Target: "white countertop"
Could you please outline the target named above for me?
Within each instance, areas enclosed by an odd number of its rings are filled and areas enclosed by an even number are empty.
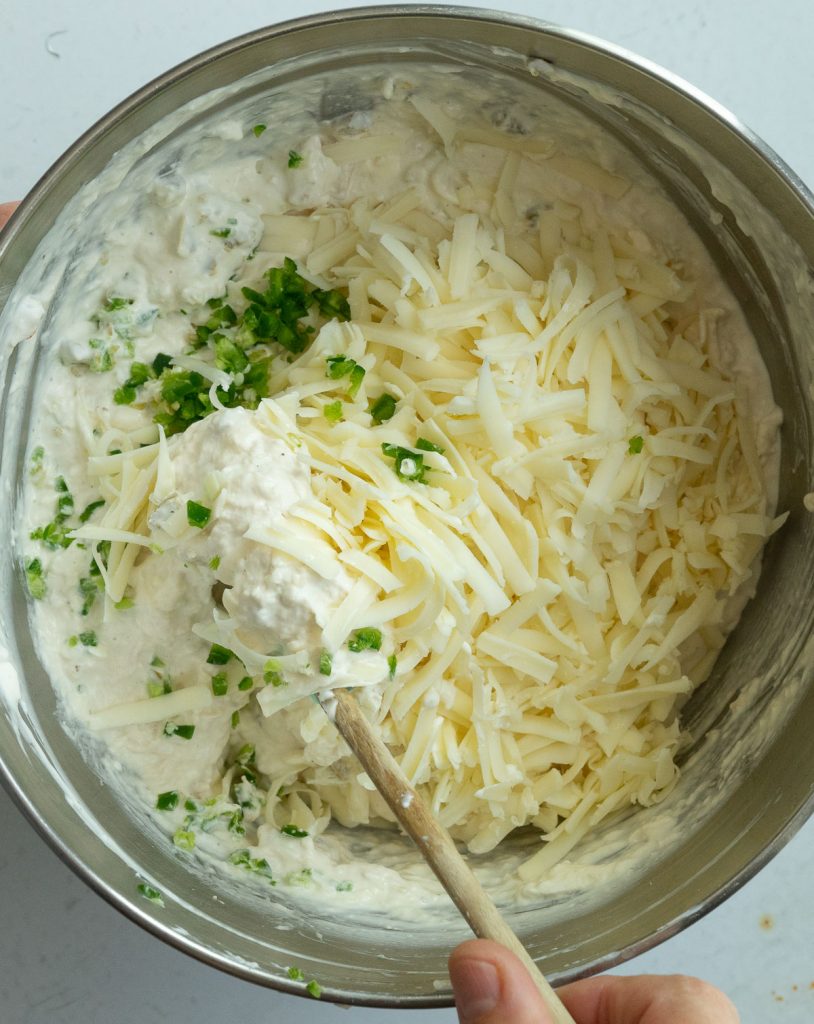
[[[220,974],[165,946],[111,909],[62,865],[0,790],[0,1022],[11,1024],[214,1024],[229,1020],[309,1022],[357,1021],[361,1024],[452,1024],[454,1011],[345,1010],[271,992]],[[256,0],[227,5],[209,0],[175,4],[168,0],[71,0],[6,0],[3,12],[0,130],[0,201],[19,198],[82,131],[120,100],[160,72],[207,47],[277,19],[284,6]],[[814,5],[808,0],[677,0],[669,6],[648,0],[550,0],[546,3],[512,0],[491,6],[566,24],[618,43],[678,73],[728,107],[770,144],[810,186],[814,186],[814,131],[812,127]],[[727,902],[687,930],[625,966],[624,972],[693,972],[719,985],[736,1001],[745,1024],[810,1024],[814,1017],[814,819],[763,871]],[[332,5],[304,0],[285,9],[302,16],[327,9]]]

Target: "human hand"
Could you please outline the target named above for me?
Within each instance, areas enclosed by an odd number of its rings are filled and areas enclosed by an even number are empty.
[[[12,202],[8,203],[0,203],[0,230],[3,227],[19,204],[18,202]]]
[[[739,1015],[730,1000],[716,988],[698,979],[684,976],[608,976],[592,978],[560,988],[556,992],[578,1024],[739,1024]],[[510,952],[495,942],[484,940],[471,940],[457,947],[449,959],[449,970],[461,1024],[551,1024],[551,1019],[534,984],[520,961]]]

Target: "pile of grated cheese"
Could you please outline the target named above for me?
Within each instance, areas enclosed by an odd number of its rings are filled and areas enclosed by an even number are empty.
[[[682,735],[676,711],[692,689],[706,677],[725,638],[723,610],[778,521],[771,518],[752,430],[736,408],[735,387],[710,361],[718,311],[699,307],[692,285],[644,233],[587,224],[581,208],[558,199],[528,221],[510,199],[522,152],[506,149],[499,182],[489,197],[460,189],[444,217],[431,217],[415,188],[379,204],[361,198],[348,207],[269,216],[258,266],[293,255],[304,275],[319,286],[347,289],[352,320],[326,324],[307,351],[289,363],[277,362],[269,398],[253,414],[260,429],[308,463],[312,494],[287,512],[285,530],[257,528],[252,537],[281,559],[295,559],[326,580],[335,578],[338,563],[353,582],[323,625],[321,648],[335,653],[360,626],[382,629],[397,656],[396,674],[366,693],[367,707],[410,780],[421,788],[439,819],[475,853],[486,853],[518,826],[538,827],[545,843],[520,870],[524,881],[539,878],[605,816],[630,804],[651,805],[673,786]],[[121,455],[94,455],[89,466],[108,504],[103,519],[76,531],[80,539],[113,541],[105,573],[109,602],[120,600],[141,551],[160,558],[168,543],[150,528],[149,512],[172,492],[173,439],[148,426],[128,438]],[[331,815],[347,826],[389,816],[368,780],[347,769],[346,751],[331,766],[312,760],[314,744],[332,725],[311,705],[302,716],[297,798],[323,826]],[[326,373],[326,360],[337,355],[351,359],[366,372],[355,398]],[[409,449],[425,467],[424,482],[399,477],[382,444]],[[585,164],[593,187],[618,196],[620,179]],[[369,407],[385,393],[396,401],[392,419],[374,424]],[[169,694],[184,712],[198,708],[203,694]],[[269,656],[242,646],[246,660]],[[100,453],[110,444],[108,436],[92,441]],[[314,690],[325,687],[313,664]],[[211,367],[215,403],[219,372]]]

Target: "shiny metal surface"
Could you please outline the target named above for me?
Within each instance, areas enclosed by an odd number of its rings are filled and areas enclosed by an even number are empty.
[[[725,112],[684,84],[642,61],[576,33],[456,7],[362,9],[289,23],[227,43],[159,78],[92,128],[36,186],[0,240],[0,302],[8,296],[64,205],[125,143],[186,102],[260,72],[237,96],[298,80],[304,73],[364,65],[385,56],[395,65],[425,59],[475,63],[527,80],[523,65],[502,51],[542,59],[535,85],[568,101],[624,140],[675,196],[718,259],[759,337],[786,420],[780,508],[793,510],[789,522],[768,548],[760,591],[728,645],[713,678],[697,693],[685,712],[698,741],[672,803],[689,807],[711,789],[722,795],[710,815],[688,817],[686,841],[669,850],[650,871],[569,918],[548,920],[544,911],[517,915],[514,922],[549,977],[565,979],[590,972],[638,952],[707,911],[759,868],[813,809],[814,747],[810,739],[814,708],[811,629],[814,612],[809,573],[814,551],[814,518],[803,510],[802,496],[813,489],[810,386],[814,375],[814,216],[811,197],[780,160]],[[400,1006],[443,1005],[449,999],[434,989],[456,926],[439,935],[380,932],[362,928],[346,933],[315,920],[293,919],[280,908],[211,899],[211,892],[133,823],[64,737],[54,718],[53,697],[27,636],[25,603],[19,582],[0,598],[0,644],[9,648],[8,662],[0,650],[0,758],[7,784],[30,818],[73,868],[115,905],[166,940],[199,958],[241,976],[292,991],[285,968],[296,963],[337,1001]],[[0,532],[9,535],[28,407],[7,401],[10,388],[26,389],[33,352],[0,350],[0,392],[3,396]],[[765,676],[753,712],[732,723],[728,707],[744,682]],[[135,874],[155,881],[166,897],[163,911],[140,900],[135,891]],[[0,579],[17,579],[9,545],[0,553]],[[15,691],[12,665],[21,664],[26,682],[22,713]],[[720,733],[733,759],[719,757]],[[90,806],[95,820],[89,824],[80,810]]]

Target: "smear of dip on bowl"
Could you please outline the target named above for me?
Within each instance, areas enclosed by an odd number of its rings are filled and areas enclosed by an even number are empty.
[[[655,804],[676,782],[683,700],[705,679],[755,582],[761,546],[775,528],[779,417],[757,347],[738,306],[685,219],[626,152],[597,131],[585,140],[561,111],[512,109],[428,66],[394,78],[382,69],[378,101],[307,126],[229,116],[181,142],[159,172],[135,170],[112,216],[78,254],[54,310],[31,443],[22,549],[40,652],[64,703],[67,728],[118,767],[183,856],[215,857],[240,879],[356,905],[435,883],[353,855],[354,826],[392,827],[392,816],[314,698],[321,690],[354,685],[361,704],[440,819],[473,855],[487,854],[524,826],[536,835],[505,887],[531,895],[589,831],[625,808]]]

